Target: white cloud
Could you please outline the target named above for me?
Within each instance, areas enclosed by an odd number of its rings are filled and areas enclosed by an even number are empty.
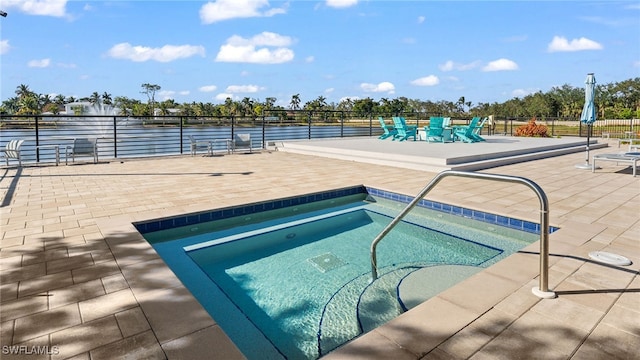
[[[356,96],[347,96],[339,99],[339,103],[344,101],[349,100],[353,101],[360,100],[360,97]]]
[[[548,46],[548,52],[568,52],[590,50],[600,50],[604,47],[602,45],[592,40],[583,37],[569,41],[565,37],[555,36],[554,37],[551,42]]]
[[[229,38],[225,44],[221,46],[217,55],[215,61],[220,62],[238,62],[251,63],[274,64],[288,62],[294,59],[294,52],[290,49],[286,47],[293,43],[292,38],[274,33],[270,32],[264,32],[249,39],[236,35]],[[266,47],[276,47],[274,50]]]
[[[46,59],[36,60],[32,60],[27,63],[28,67],[43,68],[49,67],[51,62],[51,60],[47,58]]]
[[[66,14],[66,6],[67,0],[4,0],[2,3],[3,10],[9,12],[9,9],[17,9],[21,12],[31,15],[51,16],[58,17],[64,17]]]
[[[190,91],[186,90],[182,90],[184,91],[179,91],[178,94],[182,96],[186,96],[190,94]]]
[[[382,82],[378,84],[364,83],[363,82],[360,86],[361,89],[366,92],[386,92],[392,95],[395,91],[395,87],[392,83],[388,82]]]
[[[7,54],[10,49],[9,41],[7,40],[1,40],[0,43],[0,54]]]
[[[166,100],[173,99],[175,94],[175,91],[167,90],[163,90],[157,93],[162,100]]]
[[[206,85],[198,88],[199,91],[204,92],[212,92],[216,90],[217,88],[217,86],[215,85]]]
[[[476,61],[466,64],[456,63],[451,60],[449,60],[445,62],[445,63],[438,66],[441,71],[450,71],[454,70],[461,71],[465,71],[473,69],[479,66],[480,65],[480,61]]]
[[[324,90],[324,93],[329,94],[333,93],[335,90],[335,88],[328,88]]]
[[[203,24],[210,24],[215,22],[237,18],[264,17],[270,17],[278,14],[282,14],[286,13],[287,2],[282,8],[268,8],[269,4],[268,0],[218,0],[213,2],[209,2],[201,7],[200,12],[200,18]],[[260,10],[264,7],[267,7],[266,11]]]
[[[160,62],[168,62],[183,58],[187,58],[196,55],[205,56],[205,50],[203,46],[183,45],[178,46],[172,45],[166,45],[160,48],[154,48],[142,46],[133,46],[127,42],[114,45],[111,49],[108,50],[107,55],[113,58],[131,60],[135,62],[142,62],[152,60]]]
[[[330,7],[337,8],[343,8],[350,7],[358,4],[358,0],[326,0],[326,5]]]
[[[262,89],[259,86],[255,85],[231,85],[227,87],[225,91],[228,93],[253,93],[257,92]]]
[[[516,89],[511,92],[512,97],[524,97],[528,95],[533,94],[539,91],[538,89]]]
[[[640,60],[636,61],[633,63],[633,67],[640,67]]]
[[[313,56],[309,56],[305,58],[305,62],[310,63],[315,61],[315,57]]]
[[[233,100],[237,100],[241,99],[239,97],[229,93],[221,93],[215,96],[215,98],[216,100],[224,102],[227,98],[231,98]]]
[[[485,67],[481,70],[487,72],[496,71],[505,71],[516,70],[520,67],[514,61],[504,58],[503,58],[489,62]]]
[[[440,81],[438,77],[434,75],[430,75],[428,76],[416,79],[412,81],[411,82],[412,85],[421,86],[433,86],[438,85]]]
[[[417,22],[418,20],[419,25],[420,24],[424,23],[425,19],[426,19],[425,16],[419,16]]]

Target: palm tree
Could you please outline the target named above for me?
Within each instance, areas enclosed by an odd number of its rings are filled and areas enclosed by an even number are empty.
[[[106,105],[113,105],[111,94],[104,92],[102,95],[102,103]]]
[[[17,114],[35,114],[39,113],[39,105],[38,100],[34,94],[30,96],[26,96],[19,98],[18,105],[18,109]]]
[[[299,110],[300,108],[300,102],[301,102],[299,93],[292,96],[290,103],[290,109],[295,110]]]
[[[89,102],[94,106],[101,104],[101,98],[98,92],[93,92],[91,96],[89,98]]]
[[[29,88],[28,85],[20,84],[17,88],[15,92],[15,94],[19,97],[17,98],[22,98],[30,96],[34,94]]]

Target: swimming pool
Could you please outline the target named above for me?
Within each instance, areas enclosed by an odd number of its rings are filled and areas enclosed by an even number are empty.
[[[373,239],[412,198],[405,196],[359,186],[302,196],[135,224],[186,286],[248,358],[294,358],[315,359],[359,335],[376,327],[443,290],[537,240],[537,224],[424,200],[378,247],[380,277],[370,284],[369,247]]]

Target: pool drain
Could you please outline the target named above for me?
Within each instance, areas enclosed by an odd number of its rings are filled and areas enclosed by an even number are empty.
[[[307,259],[316,269],[323,273],[336,269],[347,264],[345,262],[332,253],[325,253],[320,255]]]

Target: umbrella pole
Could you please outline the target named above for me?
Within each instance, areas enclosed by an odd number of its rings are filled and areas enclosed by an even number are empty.
[[[586,158],[585,162],[587,166],[589,165],[589,161],[590,143],[590,138],[591,128],[591,124],[587,124],[587,135],[586,154]]]
[[[592,124],[587,124],[587,133],[586,154],[586,159],[584,164],[576,165],[575,166],[576,168],[583,169],[591,169],[591,165],[589,163],[590,140],[591,125]]]

